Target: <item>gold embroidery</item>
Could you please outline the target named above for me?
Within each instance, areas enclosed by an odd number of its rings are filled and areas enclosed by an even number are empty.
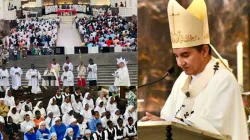
[[[180,31],[175,34],[172,34],[171,32],[171,39],[172,43],[177,43],[190,42],[200,40],[200,38],[196,36],[194,36],[190,34],[186,35],[182,35]]]

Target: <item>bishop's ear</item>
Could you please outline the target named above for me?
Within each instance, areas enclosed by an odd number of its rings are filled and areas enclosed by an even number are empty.
[[[209,55],[209,51],[210,47],[208,45],[204,45],[202,48],[201,52],[205,58],[206,57]]]

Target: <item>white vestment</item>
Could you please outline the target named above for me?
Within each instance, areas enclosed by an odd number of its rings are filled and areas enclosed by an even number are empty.
[[[55,71],[57,75],[57,77],[61,76],[59,74],[60,70],[60,66],[57,62],[54,66],[54,64],[51,64],[52,67]]]
[[[87,79],[90,80],[97,80],[97,65],[95,64],[91,65],[89,64],[87,68],[88,75]],[[88,70],[92,69],[91,70],[91,71]]]
[[[20,85],[21,87],[21,76],[23,73],[21,68],[20,67],[16,68],[12,67],[10,70],[10,75],[12,78],[12,88],[16,90],[16,88],[17,90]],[[15,73],[17,73],[21,74],[19,75]]]
[[[130,80],[128,70],[129,69],[125,66],[126,67],[120,68],[117,70],[116,70],[114,74],[115,78],[114,85],[117,86],[130,86]]]
[[[68,72],[63,72],[63,74],[61,76],[61,81],[63,81],[63,86],[74,86],[74,76],[72,72],[73,71],[66,71]],[[68,78],[64,79],[65,75],[67,77]]]
[[[68,66],[69,67],[69,71],[73,71],[73,64],[72,63],[66,64],[68,63],[64,63],[62,68],[64,72],[65,70],[64,71],[65,66]]]
[[[35,69],[31,69],[27,71],[26,76],[26,80],[29,80],[28,85],[29,86],[33,86],[31,87],[35,86],[33,87],[39,86],[39,80],[41,79],[41,75],[39,71]],[[35,76],[36,77],[32,78],[33,74]]]
[[[161,118],[164,119],[176,117],[185,119],[191,122],[197,128],[217,134],[224,134],[232,136],[232,140],[246,140],[248,139],[246,118],[245,115],[243,103],[239,85],[236,80],[233,74],[222,66],[220,63],[219,70],[216,71],[215,74],[213,69],[216,61],[216,59],[212,58],[203,71],[196,76],[195,75],[191,81],[191,76],[186,75],[184,72],[179,76],[174,85],[171,93],[162,109],[161,114]],[[187,91],[190,95],[190,97],[186,96]],[[183,104],[185,107],[181,108]]]
[[[55,76],[56,80],[51,80],[50,83],[51,86],[58,86],[58,84],[59,86],[58,79],[57,75],[54,69],[51,69],[50,72],[47,68],[44,72],[43,76]],[[42,81],[42,86],[49,86],[49,81],[48,80],[44,80],[44,77]]]
[[[4,70],[0,69],[0,86],[6,87],[9,86],[9,73],[7,69]]]

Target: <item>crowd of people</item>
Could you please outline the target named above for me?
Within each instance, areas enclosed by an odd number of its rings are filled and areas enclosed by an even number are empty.
[[[129,50],[136,51],[137,49],[137,23],[128,21],[125,18],[117,16],[100,15],[96,17],[90,16],[92,17],[87,17],[81,18],[75,17],[75,21],[76,27],[79,31],[80,34],[83,41],[81,45],[87,47],[122,47],[124,51],[125,50]]]
[[[38,101],[35,107],[32,106],[32,103],[29,98],[21,104],[18,98],[13,98],[11,90],[7,89],[6,92],[5,98],[0,98],[0,123],[4,123],[4,132],[8,135],[10,140],[18,140],[19,132],[23,132],[24,140],[48,139],[57,140],[74,140],[78,139],[85,140],[120,140],[127,139],[132,140],[136,139],[137,133],[137,117],[136,94],[136,87],[129,87],[129,90],[126,94],[126,104],[125,106],[126,110],[119,110],[118,106],[120,98],[119,92],[119,87],[113,86],[109,86],[109,94],[102,89],[98,91],[98,97],[95,97],[88,92],[82,95],[80,87],[76,87],[72,94],[69,88],[64,88],[66,89],[62,92],[59,88],[54,96],[50,99],[47,107],[42,101]]]
[[[11,60],[17,60],[21,58],[25,58],[28,55],[39,55],[44,54],[42,55],[53,54],[53,50],[49,47],[56,46],[57,34],[60,23],[60,19],[59,18],[55,19],[46,19],[30,18],[32,19],[24,20],[17,20],[18,24],[18,26],[11,30],[11,31],[10,35],[6,37],[4,44],[1,48],[0,54],[4,64]]]

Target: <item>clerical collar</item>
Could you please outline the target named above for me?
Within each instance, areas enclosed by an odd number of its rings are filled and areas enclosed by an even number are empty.
[[[199,73],[195,75],[191,75],[191,79],[192,78],[190,85],[191,84],[201,75],[201,73],[205,71],[205,69],[206,69],[213,65],[213,62],[217,60],[213,57],[212,56],[210,60],[202,72]]]

